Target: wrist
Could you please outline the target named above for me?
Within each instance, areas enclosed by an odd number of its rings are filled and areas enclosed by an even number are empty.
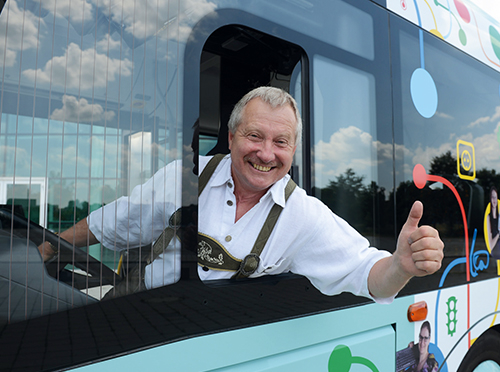
[[[53,244],[52,243],[47,241],[46,243],[47,243],[49,247],[52,252],[48,252],[51,253],[51,256],[56,255],[57,255],[59,251],[58,247],[57,247]]]
[[[414,276],[411,272],[405,269],[404,259],[400,255],[397,251],[393,253],[391,264],[389,268],[393,278],[397,280],[398,283],[404,283],[404,285]]]

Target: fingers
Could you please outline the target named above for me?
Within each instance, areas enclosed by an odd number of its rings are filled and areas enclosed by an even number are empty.
[[[428,226],[422,226],[411,234],[409,240],[411,252],[411,256],[416,268],[421,271],[422,276],[436,272],[441,267],[441,263],[444,256],[443,250],[444,244],[439,237],[437,230]]]
[[[416,261],[415,263],[415,267],[421,272],[415,276],[423,276],[432,274],[438,271],[441,267],[441,261]]]
[[[421,226],[411,233],[409,237],[408,238],[408,243],[411,245],[416,242],[424,238],[436,238],[440,240],[438,231],[435,229],[429,226]]]

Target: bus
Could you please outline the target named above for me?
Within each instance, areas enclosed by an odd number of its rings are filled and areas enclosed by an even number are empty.
[[[500,371],[500,254],[497,248],[500,174],[500,9],[494,0],[33,0],[0,0],[0,371],[133,371],[138,370],[197,371],[294,371],[355,372],[420,371],[425,362],[427,371]],[[368,239],[373,246],[393,253],[399,231],[415,199],[424,204],[423,223],[436,227],[446,247],[441,269],[432,276],[412,279],[389,306],[347,293],[331,296],[320,293],[306,278],[290,273],[245,280],[201,281],[197,273],[197,239],[189,239],[197,230],[198,155],[228,154],[227,123],[232,107],[247,92],[258,86],[274,86],[289,91],[298,102],[304,125],[290,175],[308,194],[316,197]],[[182,213],[179,248],[174,254],[173,281],[157,288],[135,291],[109,299],[104,297],[146,261],[152,245],[128,246],[128,232],[116,232],[114,241],[77,248],[57,235],[102,207],[139,189],[157,172],[174,161],[182,165],[182,175],[170,185],[190,213]],[[53,259],[44,262],[38,248],[45,240],[59,251]],[[152,220],[140,215],[145,232]],[[127,249],[117,251],[117,241],[123,241]]]

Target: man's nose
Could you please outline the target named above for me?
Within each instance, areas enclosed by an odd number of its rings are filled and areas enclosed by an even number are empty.
[[[259,150],[257,154],[260,160],[265,163],[269,163],[273,161],[274,161],[275,156],[274,154],[273,141],[268,140],[264,140],[266,141],[263,141]]]

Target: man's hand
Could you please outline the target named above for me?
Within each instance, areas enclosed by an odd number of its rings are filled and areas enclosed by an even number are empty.
[[[71,244],[76,247],[81,247],[88,246],[99,243],[99,242],[90,229],[89,229],[86,218],[80,220],[77,224],[62,232],[59,236],[61,239],[65,240]],[[58,247],[56,247],[47,242],[43,242],[38,248],[41,254],[44,261],[45,262],[49,260],[57,254]]]
[[[368,287],[372,296],[379,298],[387,298],[396,295],[406,284],[412,277],[429,275],[434,273],[441,267],[441,263],[444,256],[443,250],[444,245],[440,238],[437,230],[429,226],[418,226],[423,214],[423,204],[417,200],[413,205],[407,220],[402,229],[399,236],[395,253],[390,257],[380,260],[375,264],[370,272],[368,280]]]
[[[43,242],[39,247],[38,245],[38,250],[39,250],[44,262],[48,261],[49,260],[57,254],[57,252],[49,242]]]
[[[420,201],[416,201],[411,208],[407,221],[402,228],[398,239],[396,252],[394,254],[395,264],[398,264],[402,274],[408,275],[409,279],[414,276],[420,277],[432,274],[439,270],[442,260],[444,256],[443,252],[444,244],[441,240],[437,230],[429,226],[418,226],[423,213],[423,206]]]

